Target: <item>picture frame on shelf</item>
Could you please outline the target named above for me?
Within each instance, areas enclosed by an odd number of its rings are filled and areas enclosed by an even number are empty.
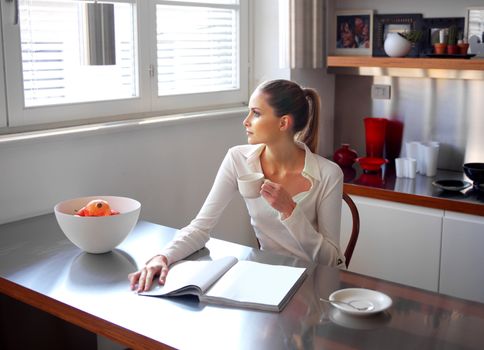
[[[433,52],[433,44],[436,39],[438,43],[439,34],[440,30],[448,28],[454,26],[457,28],[458,38],[463,38],[465,31],[465,17],[451,17],[447,18],[423,18],[422,32],[422,36],[420,50],[421,55],[431,55]]]
[[[369,9],[364,9],[360,10],[336,10],[334,19],[331,25],[330,36],[330,53],[334,55],[348,55],[371,56],[372,52],[373,32],[373,15],[374,11]]]
[[[422,29],[423,18],[422,14],[374,14],[374,26],[373,41],[372,56],[381,57],[387,56],[384,50],[384,42],[388,33],[393,32],[401,33],[414,30],[421,31]],[[420,53],[420,42],[412,45],[411,52],[407,55],[410,57],[418,57]]]
[[[484,57],[484,7],[469,7],[466,11],[464,37],[467,38],[470,45],[470,52],[477,55],[479,57]]]

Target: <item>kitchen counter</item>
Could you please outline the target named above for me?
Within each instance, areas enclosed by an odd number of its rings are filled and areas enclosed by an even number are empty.
[[[432,185],[434,180],[448,179],[465,180],[470,182],[462,172],[438,170],[436,177],[429,177],[417,174],[415,179],[405,178],[396,178],[394,167],[385,166],[378,174],[364,174],[358,164],[354,164],[352,168],[343,168],[344,176],[344,191],[349,194],[426,207],[451,211],[480,216],[484,216],[484,191],[479,191],[471,187],[461,191],[454,192],[441,190]]]

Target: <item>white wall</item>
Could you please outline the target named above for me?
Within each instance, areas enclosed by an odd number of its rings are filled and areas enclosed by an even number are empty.
[[[279,21],[278,16],[279,11],[289,11],[289,7],[280,9],[279,6],[284,6],[285,1],[273,0],[253,1],[253,6],[251,9],[251,18],[253,58],[251,84],[252,89],[265,80],[274,79],[290,79],[304,86],[311,87],[317,90],[321,98],[320,139],[319,153],[324,156],[329,156],[333,154],[334,104],[334,76],[326,74],[326,69],[309,69],[305,68],[291,69],[287,66],[281,66],[280,53]],[[325,2],[321,0],[321,5]]]
[[[50,212],[58,201],[78,196],[101,194],[124,195],[138,199],[142,204],[141,218],[172,227],[181,227],[187,224],[198,212],[210,188],[217,170],[223,157],[230,146],[247,142],[241,123],[245,115],[240,116],[178,123],[169,125],[163,124],[127,131],[81,136],[72,135],[35,141],[25,141],[0,145],[0,224]],[[332,131],[333,85],[332,76],[323,80],[324,71],[294,70],[279,67],[279,42],[277,13],[279,4],[278,0],[253,1],[251,24],[252,32],[252,89],[263,80],[278,78],[292,78],[303,84],[317,88],[323,97],[323,127],[322,148],[332,147]],[[245,244],[254,244],[254,238],[243,201],[238,198],[228,207],[215,230],[216,235]]]
[[[252,39],[251,44],[253,60],[251,66],[251,91],[264,81],[277,78],[286,79],[290,79],[290,68],[280,66],[279,57],[279,22],[278,17],[279,5],[279,0],[266,0],[260,1],[253,0],[250,12],[250,23]]]
[[[52,212],[54,204],[63,199],[101,193],[134,197],[142,203],[141,218],[165,225],[179,228],[187,224],[197,214],[210,188],[219,165],[228,148],[233,145],[247,142],[241,122],[245,116],[240,117],[166,125],[101,135],[81,136],[67,136],[60,138],[24,142],[0,146],[0,224],[36,215]],[[266,0],[252,2],[251,23],[252,47],[251,90],[263,80],[289,77],[288,70],[279,68],[278,61],[278,27],[277,12],[278,0]],[[251,245],[255,243],[253,231],[250,225],[245,205],[241,199],[236,199],[226,210],[215,230],[215,235],[240,243]]]
[[[247,142],[241,122],[245,114],[209,120],[192,121],[169,125],[146,126],[137,130],[82,136],[71,135],[39,141],[25,141],[0,146],[0,224],[53,211],[53,207],[58,201],[79,196],[101,194],[122,195],[135,198],[142,203],[141,218],[158,223],[178,228],[187,224],[198,212],[210,188],[221,161],[230,146]],[[247,212],[242,200],[236,200],[227,209],[215,231],[234,241],[247,244],[253,243],[253,234],[248,219]]]

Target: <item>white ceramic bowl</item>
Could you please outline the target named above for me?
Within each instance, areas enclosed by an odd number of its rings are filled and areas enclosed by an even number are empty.
[[[60,227],[69,240],[78,247],[87,252],[92,253],[105,253],[111,251],[125,239],[137,223],[140,214],[141,204],[136,200],[124,197],[110,196],[90,196],[72,199],[61,202],[56,205],[54,209],[56,218]],[[112,209],[120,212],[120,214],[110,216],[94,217],[86,217],[76,216],[76,211],[83,207],[90,201],[96,199],[101,199],[107,201]]]

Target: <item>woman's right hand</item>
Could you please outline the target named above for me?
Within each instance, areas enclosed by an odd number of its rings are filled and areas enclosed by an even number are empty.
[[[151,288],[154,278],[159,275],[159,282],[162,286],[164,284],[169,270],[168,266],[168,262],[167,258],[163,255],[156,255],[148,261],[144,267],[140,270],[136,272],[129,274],[128,278],[130,282],[131,289],[140,292],[147,291]]]

